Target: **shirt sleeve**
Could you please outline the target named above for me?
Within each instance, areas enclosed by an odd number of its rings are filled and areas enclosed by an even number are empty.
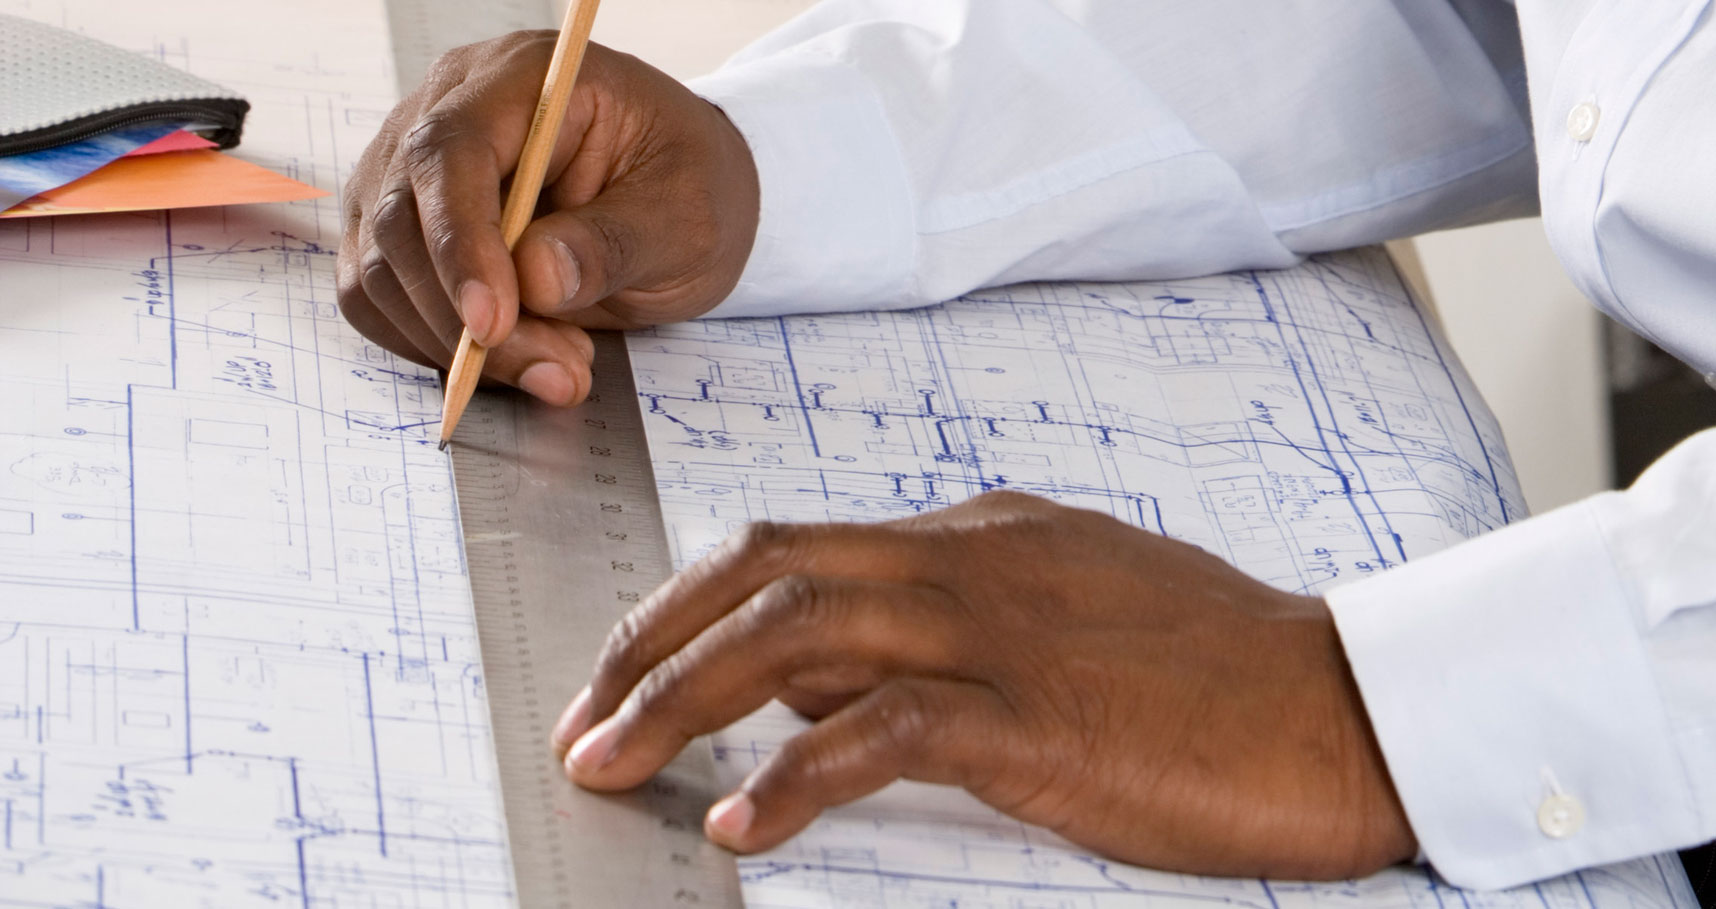
[[[1143,0],[826,0],[692,87],[725,111],[751,144],[761,179],[762,211],[757,241],[738,288],[712,315],[737,316],[906,307],[935,303],[979,287],[1029,280],[1161,278],[1290,265],[1302,255],[1535,209],[1535,174],[1517,28],[1511,9],[1478,2],[1263,4],[1242,0],[1183,3]]]
[[[1327,594],[1384,756],[1424,854],[1443,876],[1459,886],[1494,889],[1716,839],[1716,556],[1716,429],[1685,442],[1647,471],[1628,492],[1608,493],[1517,524]]]

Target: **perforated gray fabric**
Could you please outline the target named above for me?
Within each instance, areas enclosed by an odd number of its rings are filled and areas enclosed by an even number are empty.
[[[188,114],[208,107],[217,112],[237,111],[239,123],[216,123],[231,129],[233,142],[247,106],[238,95],[215,84],[138,54],[68,31],[0,13],[0,148],[18,145],[29,137],[49,137],[49,144],[70,139],[80,123],[92,131],[103,129],[131,114],[144,118],[168,119],[182,107]]]

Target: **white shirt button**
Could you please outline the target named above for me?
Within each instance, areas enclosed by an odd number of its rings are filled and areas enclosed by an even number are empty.
[[[1573,797],[1562,794],[1549,795],[1540,805],[1537,814],[1538,825],[1542,833],[1550,838],[1563,839],[1572,836],[1582,828],[1585,820],[1585,811],[1582,803]]]
[[[1570,110],[1567,119],[1567,130],[1571,139],[1580,142],[1586,142],[1594,136],[1600,119],[1600,109],[1593,103],[1585,102],[1577,105]]]

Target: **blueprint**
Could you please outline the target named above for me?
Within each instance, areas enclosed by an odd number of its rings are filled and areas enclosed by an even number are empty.
[[[514,904],[482,675],[449,464],[432,449],[440,398],[433,376],[367,343],[339,318],[332,289],[339,205],[323,200],[272,206],[0,223],[0,907],[504,907]],[[1377,570],[1517,517],[1521,502],[1493,421],[1378,257],[1356,253],[1286,272],[1133,288],[1022,288],[916,313],[690,325],[634,338],[639,382],[678,556],[689,560],[745,519],[879,519],[945,504],[994,485],[1037,491],[1194,542],[1281,586],[1303,590]],[[743,865],[752,906],[1047,907],[1183,904],[1660,909],[1691,904],[1667,863],[1639,862],[1508,894],[1462,895],[1417,872],[1318,886],[1178,877],[1105,863],[943,789],[901,787],[828,816],[802,838]],[[336,193],[394,98],[381,0],[232,5],[218,0],[0,0],[0,8],[135,48],[241,91],[255,104],[241,155]],[[734,778],[797,726],[768,711],[722,737],[720,759]]]
[[[1440,337],[1410,300],[1380,248],[1316,258],[1298,269],[1142,285],[1044,285],[985,292],[923,311],[697,323],[632,336],[631,351],[666,522],[678,565],[693,561],[746,521],[872,521],[907,516],[1001,487],[1047,496],[1198,545],[1277,587],[1304,593],[1365,576],[1505,524],[1525,510],[1496,424]],[[904,783],[831,813],[786,845],[739,863],[749,906],[885,909],[1184,906],[1553,909],[1694,905],[1677,861],[1672,856],[1594,870],[1512,893],[1456,892],[1430,874],[1404,869],[1340,884],[1287,884],[1166,874],[1110,863],[944,788]],[[716,758],[730,787],[804,724],[778,705],[716,736]]]
[[[509,906],[513,901],[485,700],[448,462],[430,442],[441,403],[434,377],[368,344],[342,321],[335,304],[333,259],[340,211],[332,199],[286,205],[0,223],[0,755],[0,906],[180,907]],[[1,10],[78,28],[229,85],[254,102],[241,155],[335,191],[393,101],[381,3],[344,0],[245,5],[243,17],[219,0],[142,4],[112,0],[0,0]]]

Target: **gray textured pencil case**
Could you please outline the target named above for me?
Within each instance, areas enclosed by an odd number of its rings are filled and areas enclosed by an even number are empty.
[[[138,54],[65,30],[0,13],[0,156],[40,151],[124,127],[156,122],[192,124],[197,132],[225,149],[238,143],[249,104],[242,97],[222,87]]]

